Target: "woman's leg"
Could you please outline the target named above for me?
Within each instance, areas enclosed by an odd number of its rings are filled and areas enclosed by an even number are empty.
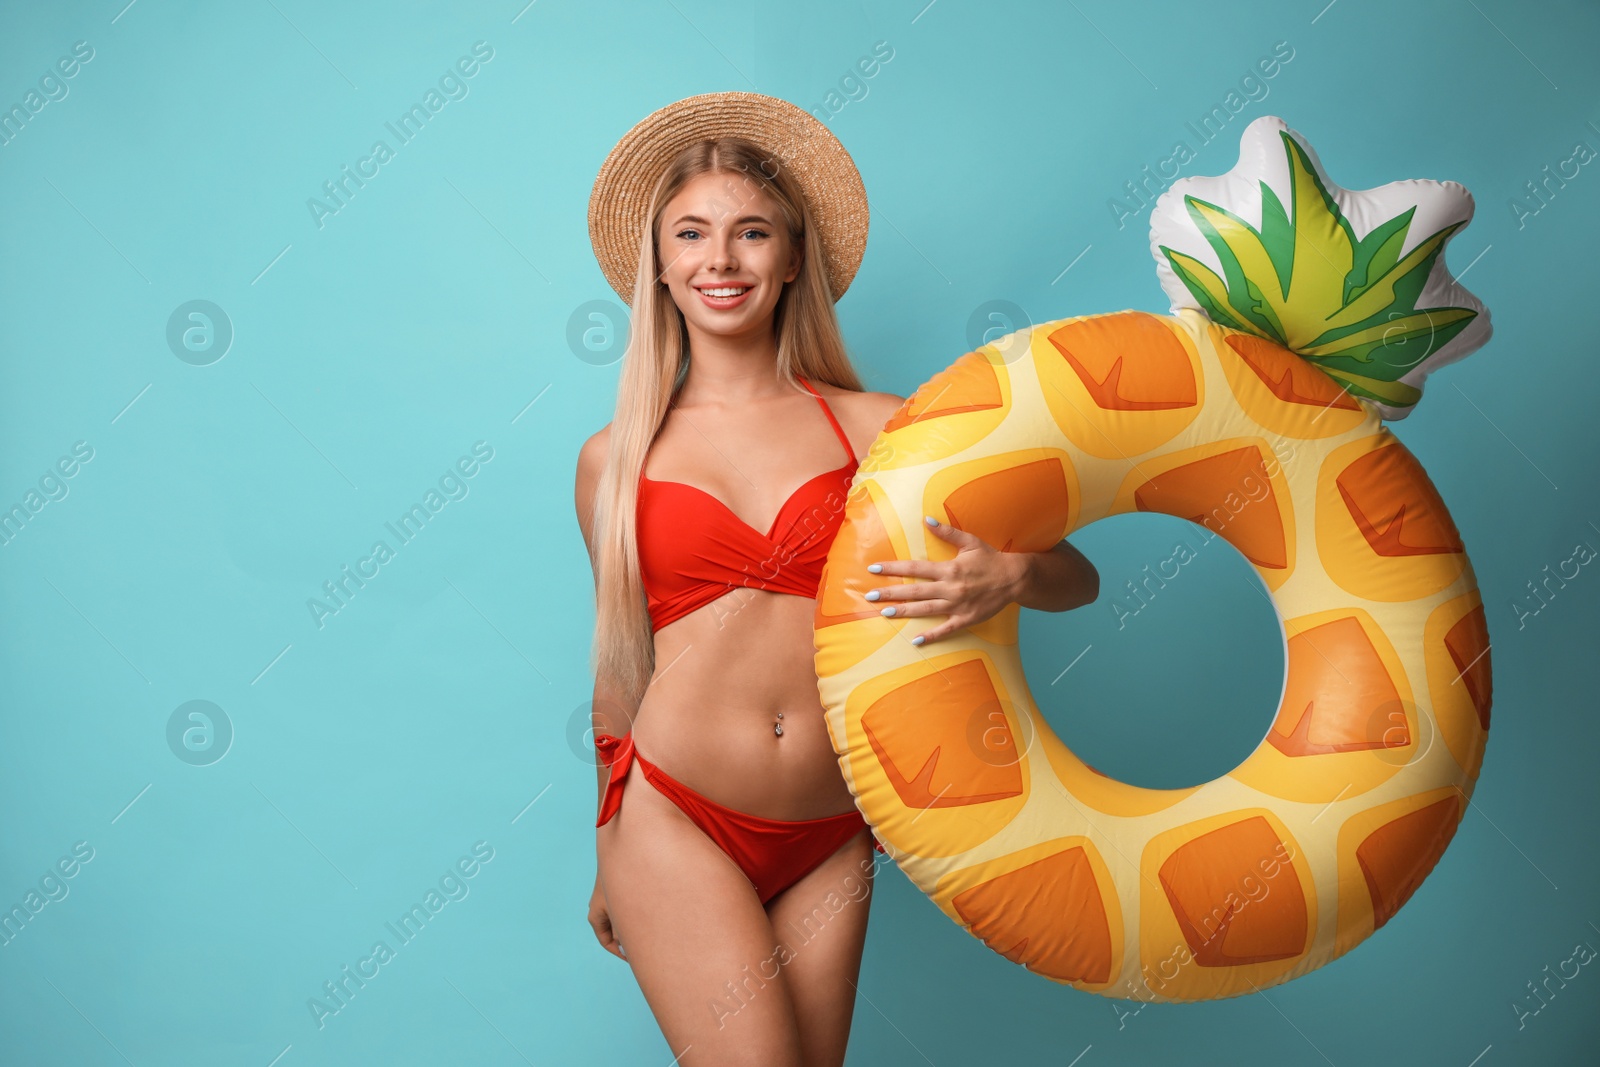
[[[725,853],[676,806],[649,783],[635,759],[623,784],[624,801],[612,820],[597,830],[597,861],[614,932],[674,1056],[682,1067],[717,1067],[758,1063],[775,1067],[804,1067],[794,1012],[769,919],[748,879]]]
[[[845,1058],[868,919],[876,857],[870,833],[865,830],[847,842],[829,858],[768,902],[767,910],[775,936],[791,949],[783,968],[801,1037],[803,1067],[841,1067]]]

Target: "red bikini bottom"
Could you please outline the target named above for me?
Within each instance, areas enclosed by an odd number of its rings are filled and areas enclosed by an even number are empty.
[[[623,784],[632,760],[637,758],[646,779],[675,805],[735,862],[755,888],[763,905],[822,863],[860,831],[871,827],[857,810],[810,820],[775,820],[751,815],[717,803],[675,780],[635,751],[631,730],[620,738],[607,734],[596,734],[595,743],[602,761],[611,768],[596,826],[605,825],[621,806]],[[874,839],[875,850],[884,852],[883,846]]]

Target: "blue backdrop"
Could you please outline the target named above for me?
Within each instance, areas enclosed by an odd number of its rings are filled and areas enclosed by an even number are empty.
[[[0,1061],[9,1064],[666,1064],[672,1059],[625,964],[600,950],[584,917],[594,874],[595,775],[584,738],[593,588],[572,508],[576,449],[611,416],[626,318],[589,252],[585,206],[600,160],[629,125],[671,99],[726,88],[777,94],[822,116],[859,163],[873,205],[868,253],[838,314],[867,388],[906,394],[1019,311],[1033,321],[1126,308],[1167,311],[1147,247],[1148,195],[1133,192],[1185,143],[1188,175],[1227,171],[1248,120],[1276,113],[1309,138],[1338,184],[1357,189],[1411,177],[1459,180],[1477,195],[1478,215],[1447,255],[1495,316],[1490,345],[1434,377],[1417,413],[1395,427],[1449,502],[1481,582],[1493,642],[1494,724],[1475,800],[1443,860],[1399,916],[1351,954],[1291,984],[1220,1003],[1136,1007],[1052,984],[1004,961],[945,918],[890,864],[879,877],[848,1062],[855,1064],[1554,1064],[1600,1059],[1600,973],[1572,962],[1600,947],[1596,684],[1600,522],[1592,253],[1600,219],[1600,14],[1593,3],[1421,2],[981,4],[914,0],[796,4],[181,2],[6,4],[0,17],[0,509],[0,816]],[[1265,735],[1283,656],[1272,611],[1243,558],[1219,540],[1132,618],[1125,585],[1194,529],[1167,517],[1125,515],[1074,536],[1102,572],[1101,600],[1065,615],[1025,614],[1028,669],[1058,731],[1097,767],[1142,785],[1191,785],[1229,770]]]

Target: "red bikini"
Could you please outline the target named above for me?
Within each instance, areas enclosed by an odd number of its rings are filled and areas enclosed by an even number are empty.
[[[856,810],[816,819],[788,821],[754,816],[720,804],[677,781],[635,751],[631,731],[620,738],[604,734],[596,735],[596,747],[611,770],[596,827],[606,824],[621,806],[623,784],[632,761],[637,759],[646,779],[680,809],[730,857],[751,883],[763,905],[806,875],[869,825]],[[883,847],[874,840],[876,851],[883,852]]]
[[[715,496],[686,483],[653,480],[641,475],[637,498],[637,542],[653,632],[741,586],[815,598],[827,553],[841,523],[846,495],[858,464],[844,431],[820,394],[801,377],[802,384],[816,397],[849,456],[847,464],[809,479],[788,497],[764,535],[742,520]]]
[[[859,463],[842,428],[825,401],[803,377],[798,380],[815,396],[850,458],[845,465],[807,480],[788,497],[764,535],[736,516],[719,498],[686,483],[641,478],[637,498],[637,543],[653,632],[742,586],[815,599],[828,550],[842,522],[846,494]],[[596,826],[605,825],[620,807],[622,787],[632,760],[637,759],[646,779],[700,827],[745,873],[764,904],[803,877],[868,825],[857,810],[809,820],[775,820],[755,816],[721,805],[673,779],[635,750],[631,732],[620,737],[597,734],[596,747],[610,772]]]

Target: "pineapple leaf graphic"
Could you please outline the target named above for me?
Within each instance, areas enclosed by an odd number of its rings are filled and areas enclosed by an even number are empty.
[[[1186,193],[1182,202],[1192,223],[1219,259],[1220,276],[1206,264],[1163,243],[1158,246],[1174,273],[1212,322],[1268,338],[1314,362],[1350,392],[1396,409],[1409,409],[1421,396],[1421,388],[1400,380],[1457,336],[1479,313],[1468,307],[1417,307],[1437,258],[1464,220],[1440,228],[1401,255],[1417,208],[1409,206],[1356,239],[1348,219],[1297,141],[1284,129],[1279,130],[1290,177],[1289,210],[1265,181],[1259,181],[1262,226],[1259,231],[1228,208]]]

